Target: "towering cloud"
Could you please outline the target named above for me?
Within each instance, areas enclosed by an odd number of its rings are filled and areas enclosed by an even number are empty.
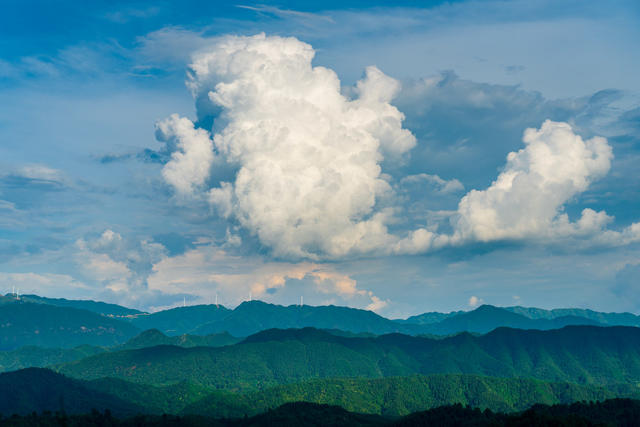
[[[402,126],[404,115],[389,103],[399,90],[399,83],[374,67],[367,68],[365,76],[355,87],[355,100],[341,94],[340,80],[332,70],[310,65],[314,55],[312,47],[294,38],[268,37],[262,34],[251,37],[225,37],[194,57],[188,84],[203,111],[218,111],[214,126],[213,146],[216,155],[237,168],[234,181],[219,183],[209,190],[209,199],[222,215],[232,217],[258,237],[262,243],[272,248],[276,255],[315,258],[319,256],[335,257],[375,249],[391,239],[385,225],[391,212],[379,208],[379,201],[393,191],[382,173],[381,164],[385,158],[396,161],[415,145],[415,137]],[[211,166],[214,154],[207,151],[208,136],[194,128],[188,119],[173,117],[159,125],[163,141],[177,140],[178,150],[163,170],[164,178],[180,192],[189,192],[204,181],[203,172]]]

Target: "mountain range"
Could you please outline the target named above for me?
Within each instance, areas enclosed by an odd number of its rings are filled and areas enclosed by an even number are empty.
[[[267,387],[319,378],[348,377],[376,378],[417,374],[459,373],[503,377],[533,378],[548,381],[603,385],[640,382],[640,327],[619,327],[569,326],[561,329],[546,331],[499,328],[485,335],[475,336],[465,333],[441,339],[392,334],[369,338],[353,338],[337,336],[317,329],[266,330],[248,337],[238,344],[216,348],[206,347],[185,348],[174,346],[161,346],[125,351],[102,353],[55,367],[57,371],[71,377],[85,379],[112,377],[145,384],[166,385],[186,381],[212,388],[233,391],[259,390]]]
[[[387,417],[396,417],[457,403],[504,412],[521,411],[535,404],[564,404],[577,401],[640,397],[640,318],[630,313],[603,313],[580,309],[543,310],[538,308],[481,306],[469,312],[428,313],[403,319],[388,319],[370,311],[336,306],[280,306],[257,301],[245,302],[233,309],[215,305],[197,305],[148,313],[111,304],[12,294],[0,297],[0,373],[0,414],[63,410],[69,414],[108,409],[119,416],[171,413],[203,420],[238,419],[268,419],[272,408],[283,407],[283,418],[299,412],[303,419],[316,410],[338,418],[360,413],[384,418],[352,418],[362,421],[387,424]],[[332,413],[334,406],[290,406],[296,401],[341,406],[340,411]]]
[[[97,302],[45,298],[32,295],[16,297],[9,295],[0,298],[0,319],[10,319],[0,324],[0,350],[14,350],[24,346],[37,346],[51,348],[69,348],[81,345],[110,347],[122,344],[143,331],[155,329],[168,336],[196,335],[200,336],[227,333],[235,337],[245,337],[267,329],[275,328],[282,329],[313,327],[318,329],[333,330],[338,334],[362,334],[379,335],[393,333],[412,335],[448,336],[462,332],[483,334],[500,327],[523,329],[549,330],[571,325],[616,326],[640,326],[640,317],[629,313],[603,313],[579,309],[544,310],[535,308],[509,307],[505,308],[483,305],[470,312],[428,313],[402,320],[390,320],[370,311],[338,306],[281,306],[258,301],[244,302],[232,310],[219,305],[200,305],[176,308],[149,314],[117,305]],[[176,344],[165,340],[165,344]]]

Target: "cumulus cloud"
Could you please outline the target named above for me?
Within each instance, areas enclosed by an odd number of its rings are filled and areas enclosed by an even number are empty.
[[[197,146],[208,154],[189,156],[185,141],[196,137],[194,128],[188,120],[173,116],[168,123],[182,123],[184,129],[160,123],[162,141],[178,140],[177,156],[163,170],[164,178],[179,192],[187,193],[204,181],[214,156],[219,156],[237,168],[234,181],[221,182],[209,190],[209,200],[224,217],[232,217],[280,256],[317,258],[323,256],[334,257],[377,249],[390,240],[386,226],[392,211],[379,208],[379,202],[393,192],[382,171],[382,161],[399,161],[416,143],[410,131],[402,128],[403,114],[389,103],[400,89],[399,83],[374,67],[369,67],[354,89],[355,97],[351,100],[342,94],[339,79],[331,69],[311,66],[315,51],[309,45],[294,38],[268,37],[262,34],[253,37],[226,37],[194,56],[188,85],[199,102],[199,109],[221,112],[215,119],[213,142],[215,154],[211,152],[207,135],[200,132]],[[186,157],[199,161],[197,165],[187,161]]]
[[[545,121],[540,129],[526,129],[523,139],[525,147],[519,151],[508,153],[506,166],[490,187],[482,191],[473,190],[463,197],[458,206],[458,216],[454,219],[456,233],[463,238],[472,238],[480,241],[545,236],[556,233],[573,234],[585,229],[597,229],[607,222],[605,214],[586,210],[580,220],[570,228],[566,227],[569,219],[561,212],[565,203],[586,190],[593,181],[608,173],[613,156],[612,149],[604,138],[595,137],[585,141],[573,132],[571,126],[565,123]]]
[[[420,253],[450,245],[458,245],[468,242],[487,242],[501,240],[519,240],[556,241],[561,238],[576,237],[588,238],[591,243],[612,245],[627,244],[639,239],[640,223],[633,224],[621,232],[605,229],[614,219],[603,211],[598,212],[588,208],[583,210],[580,218],[572,222],[564,211],[565,205],[588,188],[592,182],[604,176],[609,170],[613,156],[612,149],[604,138],[594,137],[585,141],[575,133],[569,124],[546,120],[539,129],[529,128],[524,133],[523,140],[525,147],[518,151],[509,153],[505,167],[494,182],[486,190],[471,190],[459,202],[457,211],[450,213],[450,220],[453,230],[453,234],[440,234],[434,229],[421,228],[410,232],[408,236],[394,244],[395,253]]]

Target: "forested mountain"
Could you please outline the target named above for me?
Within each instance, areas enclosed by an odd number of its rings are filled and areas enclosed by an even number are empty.
[[[10,350],[29,345],[48,347],[69,348],[84,344],[99,346],[108,346],[122,343],[137,334],[139,330],[128,322],[104,316],[87,310],[37,303],[20,302],[0,305],[0,350]]]
[[[524,410],[535,404],[552,404],[602,400],[617,397],[640,397],[640,389],[632,385],[619,386],[614,390],[593,386],[584,386],[568,383],[552,383],[520,378],[501,378],[455,374],[400,377],[376,379],[329,379],[277,386],[261,391],[244,394],[234,394],[215,392],[185,407],[181,412],[185,414],[198,414],[219,418],[258,414],[285,403],[299,401],[336,405],[352,412],[398,416],[450,404],[459,403],[482,409],[488,408],[494,411],[510,412]]]
[[[18,302],[23,302],[44,304],[62,307],[68,307],[86,310],[101,314],[107,316],[120,317],[141,314],[141,311],[114,304],[90,300],[70,300],[62,298],[48,298],[30,294],[20,295],[18,300],[11,294],[7,294],[3,299],[3,303]]]
[[[355,338],[341,337],[311,328],[299,330],[267,330],[249,337],[239,344],[219,348],[162,346],[97,355],[56,367],[60,372],[76,378],[87,379],[114,377],[147,384],[165,385],[185,380],[213,388],[234,391],[262,389],[272,386],[317,378],[350,377],[376,378],[416,374],[461,373],[503,377],[535,378],[550,381],[605,385],[623,383],[636,383],[640,381],[640,328],[614,327],[571,326],[556,330],[544,331],[501,328],[482,336],[464,334],[442,339],[434,339],[394,334],[371,338]]]
[[[278,386],[244,394],[237,394],[221,391],[212,391],[204,387],[184,382],[162,387],[140,384],[109,378],[86,381],[68,378],[48,370],[32,368],[0,375],[0,414],[28,413],[46,410],[58,411],[63,409],[68,413],[79,413],[108,408],[120,415],[136,412],[151,414],[194,414],[217,418],[231,418],[256,415],[287,403],[300,401],[341,406],[349,411],[395,417],[450,404],[459,403],[482,409],[488,408],[494,411],[511,412],[526,409],[536,403],[553,404],[589,400],[602,400],[619,396],[640,397],[640,391],[633,385],[621,385],[612,390],[600,387],[561,383],[550,383],[527,379],[503,378],[453,374],[425,376],[397,377],[378,379],[328,379]]]

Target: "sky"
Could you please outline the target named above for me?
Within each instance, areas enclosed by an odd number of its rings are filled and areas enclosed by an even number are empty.
[[[108,301],[150,311],[186,304],[221,303],[232,308],[250,297],[279,304],[339,305],[370,309],[393,319],[430,311],[470,310],[482,304],[640,312],[640,54],[640,7],[636,1],[394,1],[281,1],[277,2],[155,1],[48,2],[8,0],[0,17],[0,291]]]

